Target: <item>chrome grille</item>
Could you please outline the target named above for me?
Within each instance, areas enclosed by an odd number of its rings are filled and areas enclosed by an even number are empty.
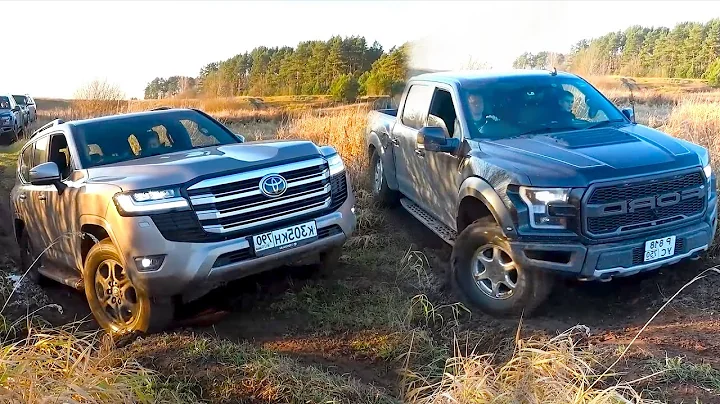
[[[323,158],[317,158],[299,162],[204,180],[188,188],[191,203],[204,230],[210,233],[224,233],[256,229],[263,226],[300,218],[327,209],[331,204],[331,186],[328,164]],[[259,185],[261,178],[268,174],[281,174],[287,182],[287,190],[279,197],[268,197],[261,192]]]

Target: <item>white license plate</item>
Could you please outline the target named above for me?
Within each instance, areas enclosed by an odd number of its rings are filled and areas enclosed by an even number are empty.
[[[674,252],[676,236],[669,236],[661,238],[645,241],[644,261],[646,262],[665,258],[673,256],[675,251]]]
[[[301,245],[306,244],[317,239],[316,222],[312,221],[296,225],[255,235],[252,237],[254,250],[257,256],[267,255],[272,253]]]

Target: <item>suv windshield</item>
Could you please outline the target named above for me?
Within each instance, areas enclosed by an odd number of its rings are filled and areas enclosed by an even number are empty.
[[[9,109],[11,108],[9,98],[6,96],[0,96],[0,109]]]
[[[26,105],[26,100],[24,96],[20,95],[13,95],[13,97],[15,101],[18,105]]]
[[[225,129],[203,115],[193,111],[173,111],[169,113],[157,113],[91,121],[77,124],[75,138],[82,162],[84,167],[92,167],[128,161],[153,156],[210,146],[240,143],[239,139]]]
[[[624,115],[595,89],[582,79],[572,77],[548,76],[546,77],[515,77],[496,80],[485,80],[467,85],[460,89],[462,107],[467,120],[470,138],[485,138],[496,139],[533,134],[582,129],[599,126],[611,122],[626,122]]]

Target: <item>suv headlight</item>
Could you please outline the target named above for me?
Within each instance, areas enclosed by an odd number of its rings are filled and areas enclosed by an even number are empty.
[[[343,172],[345,169],[344,164],[339,154],[335,154],[327,158],[329,166],[330,174],[332,176],[339,173]]]
[[[519,190],[520,196],[527,206],[529,213],[530,224],[533,228],[542,229],[562,229],[566,228],[566,217],[550,216],[548,212],[548,205],[553,202],[562,203],[568,203],[570,188],[531,188],[522,186]]]
[[[152,213],[158,213],[167,211],[188,209],[189,205],[186,199],[181,196],[179,189],[170,188],[172,189],[159,189],[118,193],[113,198],[116,206],[121,215],[127,216],[142,215]]]

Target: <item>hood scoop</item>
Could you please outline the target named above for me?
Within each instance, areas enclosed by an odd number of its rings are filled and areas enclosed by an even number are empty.
[[[636,142],[641,142],[638,138],[616,129],[608,128],[585,130],[559,133],[539,136],[536,140],[541,141],[566,148],[573,149],[593,147]]]

